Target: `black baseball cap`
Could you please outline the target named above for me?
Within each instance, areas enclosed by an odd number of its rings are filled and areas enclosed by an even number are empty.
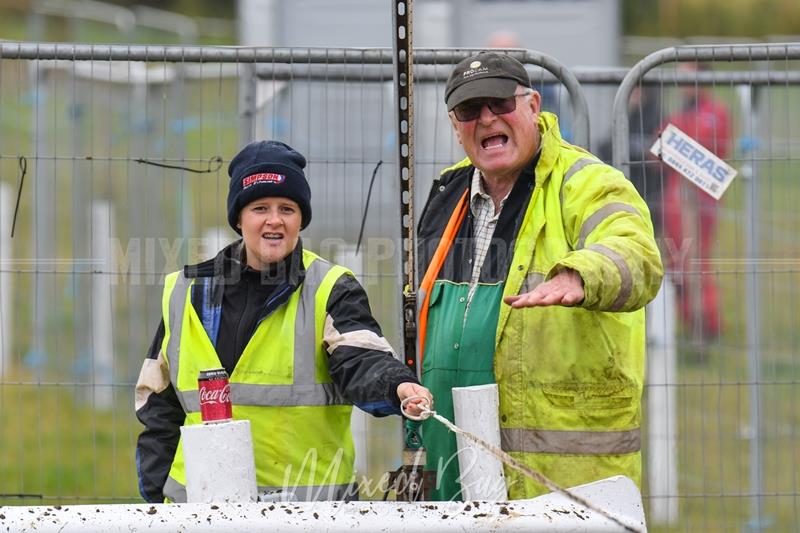
[[[515,59],[505,54],[494,52],[482,52],[458,62],[448,78],[445,90],[445,100],[448,111],[452,111],[455,106],[470,99],[491,97],[496,98],[505,98],[511,96],[515,93],[517,85],[531,86],[529,76],[523,65]]]

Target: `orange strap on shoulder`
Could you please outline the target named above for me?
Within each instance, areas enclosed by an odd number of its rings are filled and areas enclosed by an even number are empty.
[[[421,282],[419,290],[424,293],[424,299],[419,312],[418,323],[419,355],[421,372],[424,353],[429,303],[433,285],[445,261],[447,255],[453,243],[466,214],[468,204],[467,200],[469,189],[465,190],[447,224],[430,263]]]

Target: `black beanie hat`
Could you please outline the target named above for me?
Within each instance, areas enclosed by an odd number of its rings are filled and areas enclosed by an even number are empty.
[[[241,209],[254,200],[265,197],[285,197],[294,200],[300,207],[302,218],[301,229],[306,228],[311,219],[310,188],[303,171],[306,164],[304,156],[287,145],[278,141],[259,141],[248,144],[231,161],[228,170],[230,181],[228,197],[228,221],[232,228],[241,236],[241,231],[237,226]]]

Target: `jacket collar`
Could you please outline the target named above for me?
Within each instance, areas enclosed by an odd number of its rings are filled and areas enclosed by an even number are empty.
[[[244,255],[244,247],[243,240],[239,239],[225,247],[213,258],[195,265],[188,265],[184,267],[184,275],[188,278],[202,278],[213,277],[219,280],[239,279],[243,275],[260,272],[251,268],[243,261]],[[305,276],[305,268],[303,264],[303,250],[302,241],[300,238],[297,245],[290,255],[281,262],[275,265],[274,275],[280,275],[281,272],[286,272],[285,281],[293,287],[300,286]],[[260,275],[270,275],[269,271]]]
[[[538,163],[535,170],[536,174],[535,181],[537,185],[542,186],[550,176],[555,165],[559,154],[559,148],[562,141],[559,128],[557,116],[549,112],[540,112],[538,122],[538,127],[540,134],[540,155]]]

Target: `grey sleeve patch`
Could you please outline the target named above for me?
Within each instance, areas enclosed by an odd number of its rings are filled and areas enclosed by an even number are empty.
[[[324,336],[324,341],[327,347],[328,352],[331,353],[339,346],[347,346],[371,350],[376,350],[390,353],[394,356],[394,351],[389,343],[384,337],[379,335],[372,331],[365,329],[347,332],[341,332],[336,329],[332,318],[329,314],[325,319]]]
[[[156,359],[146,358],[143,363],[135,388],[135,408],[137,411],[145,405],[151,394],[163,392],[170,385],[170,380],[167,365],[162,353],[160,351]]]

